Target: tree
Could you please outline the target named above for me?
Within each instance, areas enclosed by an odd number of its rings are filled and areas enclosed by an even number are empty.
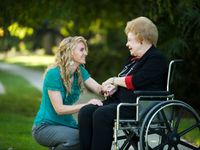
[[[88,64],[89,70],[96,70],[95,67],[99,65],[99,70],[107,70],[107,72],[99,72],[93,71],[93,75],[101,81],[105,80],[108,77],[115,74],[120,68],[119,63],[112,62],[119,59],[120,63],[127,54],[125,47],[126,37],[124,33],[124,28],[127,21],[139,16],[146,16],[153,20],[158,27],[160,35],[159,38],[158,47],[170,58],[168,59],[181,58],[188,62],[184,64],[184,67],[178,76],[185,84],[180,89],[177,83],[175,85],[178,92],[177,95],[184,99],[194,99],[193,105],[195,105],[198,101],[200,86],[198,77],[200,76],[200,70],[198,66],[199,55],[200,23],[200,0],[142,0],[138,1],[134,0],[103,0],[99,1],[83,0],[61,0],[57,1],[49,0],[32,0],[28,1],[16,0],[7,0],[1,2],[0,7],[1,10],[0,15],[0,25],[5,31],[5,36],[6,38],[10,37],[9,32],[7,30],[8,26],[14,22],[18,22],[22,26],[26,26],[34,29],[34,35],[39,28],[46,22],[48,22],[48,29],[58,31],[62,36],[75,35],[82,35],[88,39],[90,51],[88,58]],[[94,57],[96,57],[96,62],[92,61]],[[195,90],[191,91],[192,86]]]

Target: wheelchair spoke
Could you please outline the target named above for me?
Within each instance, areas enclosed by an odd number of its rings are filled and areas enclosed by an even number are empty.
[[[126,139],[123,144],[120,149],[120,150],[124,150],[127,146],[129,143],[128,139],[127,141]]]
[[[199,149],[194,146],[186,142],[182,141],[181,141],[178,143],[184,146],[193,150],[197,150]]]
[[[170,130],[171,132],[171,128],[166,116],[165,112],[162,110],[161,109],[161,113],[164,120],[164,122],[169,132]]]
[[[179,150],[177,146],[174,146],[174,148],[175,150]]]
[[[124,136],[121,136],[117,137],[117,140],[121,140],[126,139],[126,138],[125,134]]]
[[[126,137],[126,139],[120,149],[123,150],[128,150],[130,147],[131,146],[136,150],[137,150],[137,142],[139,141],[138,137],[134,134],[135,133],[130,130],[123,130],[124,133]]]
[[[177,120],[175,124],[174,130],[177,132],[180,122],[181,118],[183,114],[183,110],[181,108],[179,114],[178,112]]]
[[[121,150],[128,150],[129,149],[131,145],[135,148],[134,149],[136,148],[134,144],[133,146],[133,143],[131,141],[127,140],[126,141],[125,140],[123,144],[120,149]]]
[[[170,144],[168,147],[168,150],[171,150],[172,146]]]
[[[129,143],[128,143],[125,148],[124,150],[129,150],[129,148],[131,144]]]
[[[183,136],[184,135],[197,127],[198,127],[198,124],[196,124],[192,126],[191,127],[186,129],[183,131],[179,133],[179,137]]]

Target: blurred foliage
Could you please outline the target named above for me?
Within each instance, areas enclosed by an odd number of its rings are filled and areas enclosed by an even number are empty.
[[[15,22],[8,27],[8,31],[9,31],[11,36],[15,36],[19,38],[19,39],[23,39],[26,35],[32,35],[33,33],[33,29],[32,28],[24,27],[19,27],[19,24],[16,22]]]
[[[200,97],[200,79],[199,81],[200,71],[198,65],[200,57],[200,53],[199,49],[200,45],[200,0],[142,0],[138,1],[134,0],[103,0],[99,1],[83,0],[61,0],[57,1],[49,0],[31,0],[27,1],[17,0],[7,0],[5,1],[1,1],[0,6],[1,11],[0,14],[0,51],[8,50],[14,47],[19,50],[19,43],[23,41],[25,44],[26,49],[33,51],[43,48],[45,48],[47,54],[52,54],[52,47],[55,47],[63,37],[70,35],[81,35],[87,38],[88,40],[90,52],[88,58],[87,68],[90,70],[92,76],[100,81],[100,82],[111,76],[116,75],[120,70],[125,58],[129,55],[125,47],[126,39],[124,32],[126,22],[138,16],[146,16],[152,19],[159,29],[159,36],[158,47],[166,54],[169,59],[181,58],[185,60],[183,67],[176,76],[180,80],[183,85],[179,86],[178,81],[174,85],[177,93],[177,97],[185,100],[194,106],[198,106],[199,102],[198,97]],[[33,29],[33,34],[20,39],[12,36],[8,29],[9,26],[16,22],[20,28],[26,27],[29,29]]]

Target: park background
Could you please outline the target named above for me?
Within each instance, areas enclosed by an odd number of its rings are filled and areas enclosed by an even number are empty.
[[[169,60],[174,59],[182,59],[185,61],[176,68],[176,73],[174,76],[173,88],[176,98],[185,101],[199,111],[200,101],[199,102],[200,92],[200,69],[199,65],[200,55],[200,0],[139,0],[102,0],[98,1],[94,0],[61,0],[57,1],[49,0],[31,0],[27,1],[19,0],[5,0],[0,2],[0,62],[12,64],[16,64],[23,67],[43,72],[46,66],[51,63],[58,44],[64,37],[79,35],[83,36],[88,40],[89,52],[86,67],[89,71],[92,77],[96,79],[100,83],[111,76],[115,76],[119,72],[124,61],[129,54],[129,52],[125,46],[126,42],[126,37],[124,30],[127,21],[139,16],[144,16],[148,17],[157,25],[159,32],[159,38],[157,47],[166,55]],[[0,80],[7,92],[0,95],[0,150],[7,149],[43,149],[32,139],[30,131],[33,119],[38,109],[41,97],[41,92],[30,84],[22,77],[0,70]]]

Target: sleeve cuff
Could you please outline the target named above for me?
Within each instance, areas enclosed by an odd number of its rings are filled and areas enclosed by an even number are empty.
[[[125,79],[126,88],[130,90],[133,90],[135,88],[132,82],[132,76],[126,76]]]

